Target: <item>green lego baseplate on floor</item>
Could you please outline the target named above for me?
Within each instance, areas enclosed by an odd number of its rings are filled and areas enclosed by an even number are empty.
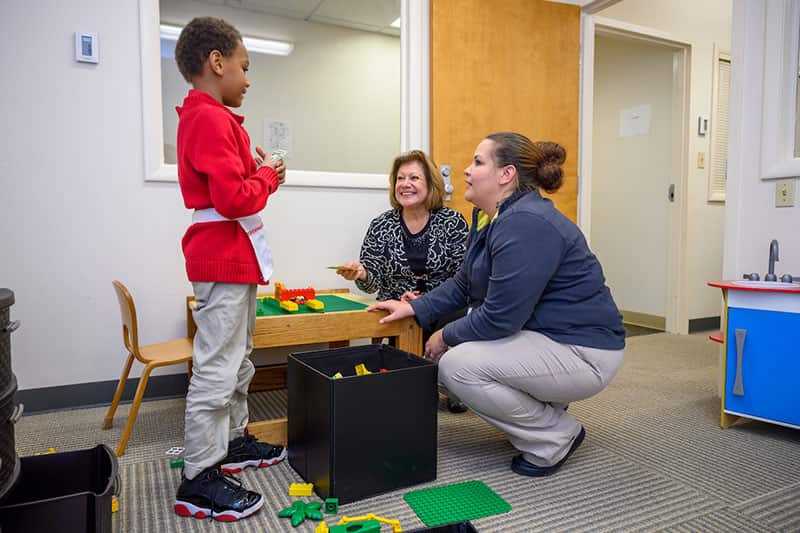
[[[505,513],[511,510],[511,505],[481,481],[473,480],[465,482],[412,491],[404,495],[404,499],[427,526],[435,526],[475,519]]]

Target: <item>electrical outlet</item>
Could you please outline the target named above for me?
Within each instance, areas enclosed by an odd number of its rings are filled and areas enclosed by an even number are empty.
[[[776,180],[776,184],[775,203],[776,207],[793,207],[795,200],[795,178],[788,178],[786,179],[782,179]]]
[[[705,152],[698,152],[697,161],[697,168],[702,169],[706,168],[705,167]]]

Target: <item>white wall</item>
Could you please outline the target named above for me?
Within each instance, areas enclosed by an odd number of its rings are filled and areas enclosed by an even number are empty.
[[[185,334],[185,296],[192,292],[184,271],[180,240],[189,220],[176,184],[144,182],[142,139],[142,107],[138,3],[134,2],[40,0],[36,2],[6,2],[0,20],[0,33],[21,46],[0,76],[0,116],[4,117],[0,149],[0,286],[14,290],[17,302],[10,311],[23,324],[12,336],[13,367],[21,389],[118,379],[123,359],[119,313],[110,280],[119,278],[131,289],[140,312],[141,341],[150,343]],[[388,206],[387,191],[283,188],[273,197],[264,212],[276,260],[275,280],[292,285],[343,286],[345,282],[323,267],[356,257],[369,220]],[[77,64],[72,57],[74,31],[98,32],[100,64]]]
[[[697,152],[705,152],[707,160],[710,149],[709,138],[697,136],[695,126],[698,115],[711,115],[713,59],[713,49],[715,42],[721,51],[730,51],[732,0],[671,0],[667,2],[657,2],[650,0],[624,0],[602,11],[598,15],[666,32],[672,35],[675,40],[691,43],[690,90],[690,125],[693,129],[689,144],[687,245],[688,283],[688,319],[720,315],[719,295],[705,283],[722,277],[725,205],[707,202],[707,187],[710,164],[704,169],[697,168]]]
[[[608,284],[621,310],[666,317],[668,228],[669,216],[666,192],[671,181],[673,68],[673,51],[665,47],[611,37],[598,36],[595,42],[593,126],[592,194],[591,211],[591,241],[593,251],[601,261]],[[620,137],[620,111],[649,104],[651,111],[649,132],[642,135]]]
[[[292,129],[293,146],[286,163],[294,169],[348,172],[386,173],[400,146],[400,37],[296,20],[225,6],[210,6],[184,0],[160,0],[162,22],[183,26],[195,16],[206,15],[220,16],[233,23],[244,35],[287,40],[295,45],[289,57],[249,53],[251,69],[248,73],[251,84],[243,106],[235,111],[246,117],[245,124],[254,145],[264,144],[264,119],[287,121]],[[177,116],[174,107],[182,102],[188,86],[181,76],[173,59],[162,59],[163,114],[166,127],[165,143],[175,143]]]
[[[780,243],[780,260],[775,269],[779,276],[784,273],[800,276],[800,238],[797,233],[800,226],[800,206],[775,208],[775,182],[760,180],[764,63],[774,58],[765,57],[765,43],[764,22],[766,1],[761,0],[734,3],[733,21],[734,29],[732,47],[731,109],[740,111],[731,114],[729,151],[730,157],[727,197],[728,210],[726,221],[724,277],[730,279],[740,278],[744,272],[757,272],[762,276],[767,271],[769,241],[777,238]],[[800,189],[800,180],[795,180],[796,194]]]

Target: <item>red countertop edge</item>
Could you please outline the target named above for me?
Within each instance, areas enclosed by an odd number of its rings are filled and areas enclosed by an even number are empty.
[[[800,284],[795,288],[773,287],[775,288],[767,287],[755,287],[737,284],[730,280],[723,280],[719,281],[714,281],[708,282],[709,286],[723,289],[748,291],[763,292],[790,293],[795,293],[800,294]]]

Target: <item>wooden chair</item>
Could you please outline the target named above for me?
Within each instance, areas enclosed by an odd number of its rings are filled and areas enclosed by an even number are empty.
[[[130,372],[134,358],[145,365],[131,407],[127,423],[116,451],[117,456],[123,456],[133,428],[143,396],[152,370],[159,367],[183,363],[187,363],[189,376],[191,378],[193,345],[191,338],[182,338],[156,344],[144,345],[139,345],[136,308],[132,297],[127,288],[121,282],[114,280],[113,285],[119,302],[122,322],[123,343],[128,353],[127,359],[111,405],[104,420],[102,428],[107,429],[112,428],[114,415],[120,401],[124,387]]]

